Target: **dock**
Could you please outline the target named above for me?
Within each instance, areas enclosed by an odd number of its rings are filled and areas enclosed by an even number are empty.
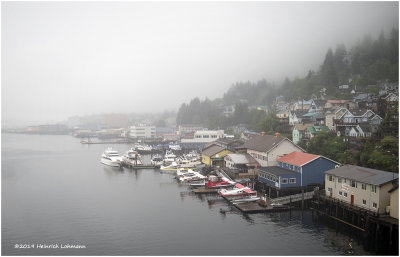
[[[212,188],[196,188],[192,190],[195,194],[213,194],[218,192],[218,189]]]
[[[245,213],[254,213],[273,212],[278,212],[291,210],[289,206],[285,206],[273,207],[272,206],[264,207],[258,204],[258,202],[247,202],[243,203],[237,203],[233,205],[242,212]]]

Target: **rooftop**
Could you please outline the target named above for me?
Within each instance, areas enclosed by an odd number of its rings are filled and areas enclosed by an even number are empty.
[[[326,171],[325,173],[357,181],[357,182],[361,182],[374,185],[381,185],[393,181],[394,179],[398,179],[398,174],[390,172],[379,170],[373,169],[357,166],[350,165],[347,165],[334,169]]]
[[[302,166],[322,156],[318,155],[317,155],[306,153],[298,152],[294,151],[294,152],[288,154],[278,159],[277,160],[277,161],[286,163],[298,166]]]
[[[278,176],[290,174],[299,174],[299,173],[294,171],[282,168],[278,166],[268,166],[264,167],[259,167],[258,170],[260,170],[262,172],[267,172],[274,175]]]

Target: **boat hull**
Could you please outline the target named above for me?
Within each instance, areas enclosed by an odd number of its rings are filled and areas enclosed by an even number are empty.
[[[107,159],[103,158],[101,158],[100,162],[105,165],[113,167],[120,167],[121,165],[122,164],[118,161],[111,161]]]

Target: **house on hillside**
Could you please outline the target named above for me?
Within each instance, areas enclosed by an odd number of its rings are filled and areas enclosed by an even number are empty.
[[[326,111],[325,116],[325,125],[332,131],[336,131],[336,127],[335,120],[339,119],[347,110],[347,108],[344,108],[340,107],[338,108],[332,108]]]
[[[255,136],[243,144],[240,148],[245,152],[249,154],[262,166],[268,166],[275,165],[277,159],[291,152],[296,151],[304,152],[304,150],[285,137],[280,136],[277,132],[275,136],[262,134],[262,135]]]
[[[372,110],[364,109],[356,109],[352,110],[346,110],[339,118],[334,120],[336,127],[336,132],[338,136],[364,137],[370,137],[372,134],[377,132],[382,119],[379,115],[375,114]]]
[[[330,131],[328,127],[326,126],[307,126],[305,131],[304,138],[304,139],[309,140],[316,136],[317,135],[324,132],[328,132]]]
[[[308,187],[322,186],[325,179],[325,171],[333,169],[341,164],[323,156],[294,151],[282,157],[277,159],[277,165],[257,168],[258,174],[258,180],[261,185],[262,191],[271,196],[275,197],[284,196],[286,192],[294,193],[294,190],[300,191],[305,188]]]
[[[309,112],[306,110],[295,110],[297,111],[290,110],[289,113],[289,124],[291,125],[304,123],[303,120],[303,115]]]
[[[303,140],[305,139],[305,133],[306,129],[308,126],[312,126],[312,124],[295,124],[292,131],[292,139],[293,143],[298,144]]]
[[[398,180],[398,175],[391,172],[384,171],[357,166],[350,165],[346,165],[339,168],[328,170],[325,173],[325,191],[326,195],[338,200],[363,208],[376,213],[384,214],[388,208],[390,210],[390,191]]]
[[[356,105],[353,101],[349,100],[327,100],[327,101],[324,107],[326,109],[328,109],[340,107],[351,109],[353,109],[357,106]]]

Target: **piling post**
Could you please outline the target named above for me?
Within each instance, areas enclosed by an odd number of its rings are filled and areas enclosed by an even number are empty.
[[[304,208],[304,189],[302,189],[302,211]]]

